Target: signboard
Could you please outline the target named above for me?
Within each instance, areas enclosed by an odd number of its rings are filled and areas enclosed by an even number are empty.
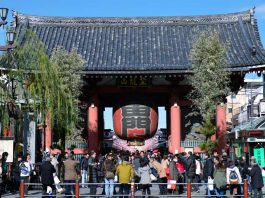
[[[263,100],[261,100],[259,105],[260,105],[259,109],[260,107],[260,114],[263,114],[264,116],[265,112],[265,101]]]
[[[254,155],[258,164],[263,167],[265,167],[265,158],[264,154],[265,156],[264,152],[264,148],[255,148],[254,151]]]
[[[152,79],[148,77],[141,76],[137,77],[139,76],[135,77],[129,78],[120,78],[116,80],[117,86],[120,87],[147,87],[151,86],[152,82]]]
[[[7,162],[13,162],[13,155],[14,151],[13,147],[14,145],[14,141],[12,140],[0,140],[0,154],[2,155],[3,152],[8,152],[8,155]]]
[[[35,159],[36,141],[36,123],[34,120],[34,113],[24,112],[24,117],[23,115],[24,120],[23,124],[24,136],[24,154],[27,153],[29,153],[31,157],[31,162],[34,163],[35,163]]]
[[[242,155],[241,150],[242,152],[242,149],[240,145],[239,144],[237,148],[235,148],[236,152],[235,150],[236,154],[236,156],[239,157],[243,156]]]

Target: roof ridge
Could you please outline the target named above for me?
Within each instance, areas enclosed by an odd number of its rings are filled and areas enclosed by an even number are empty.
[[[233,13],[223,14],[208,15],[188,16],[157,16],[153,17],[149,16],[143,17],[70,17],[48,16],[40,16],[28,15],[21,13],[16,12],[16,18],[18,19],[18,23],[22,23],[43,24],[101,24],[157,24],[181,23],[185,22],[188,23],[203,23],[208,22],[206,23],[217,22],[232,22],[237,21],[241,17],[245,21],[250,21],[253,14],[251,9],[246,11]]]

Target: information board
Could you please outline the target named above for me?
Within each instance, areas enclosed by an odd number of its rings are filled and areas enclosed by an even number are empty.
[[[265,161],[264,152],[264,148],[254,148],[254,155],[258,164],[262,167],[265,167]]]
[[[14,148],[13,150],[14,141],[12,140],[0,140],[0,154],[2,155],[3,152],[8,152],[8,155],[7,162],[13,162],[13,156]]]

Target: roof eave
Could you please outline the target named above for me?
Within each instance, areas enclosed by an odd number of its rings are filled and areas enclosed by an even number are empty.
[[[79,73],[83,75],[135,75],[140,74],[147,75],[166,74],[166,75],[175,74],[189,74],[194,73],[189,69],[184,69],[182,70],[138,70],[140,71],[134,70],[119,70],[105,71],[87,70],[83,70],[77,73]],[[255,65],[240,67],[235,66],[235,67],[227,69],[230,71],[233,72],[244,72],[242,73],[260,71],[265,70],[265,64],[261,64],[263,65]]]

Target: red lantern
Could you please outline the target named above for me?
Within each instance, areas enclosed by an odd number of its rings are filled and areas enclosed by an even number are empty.
[[[116,135],[123,139],[131,141],[132,140],[144,140],[151,137],[155,134],[157,130],[158,120],[158,114],[157,107],[154,107],[150,105],[142,104],[124,104],[126,105],[121,105],[113,109],[113,116],[114,130]]]

